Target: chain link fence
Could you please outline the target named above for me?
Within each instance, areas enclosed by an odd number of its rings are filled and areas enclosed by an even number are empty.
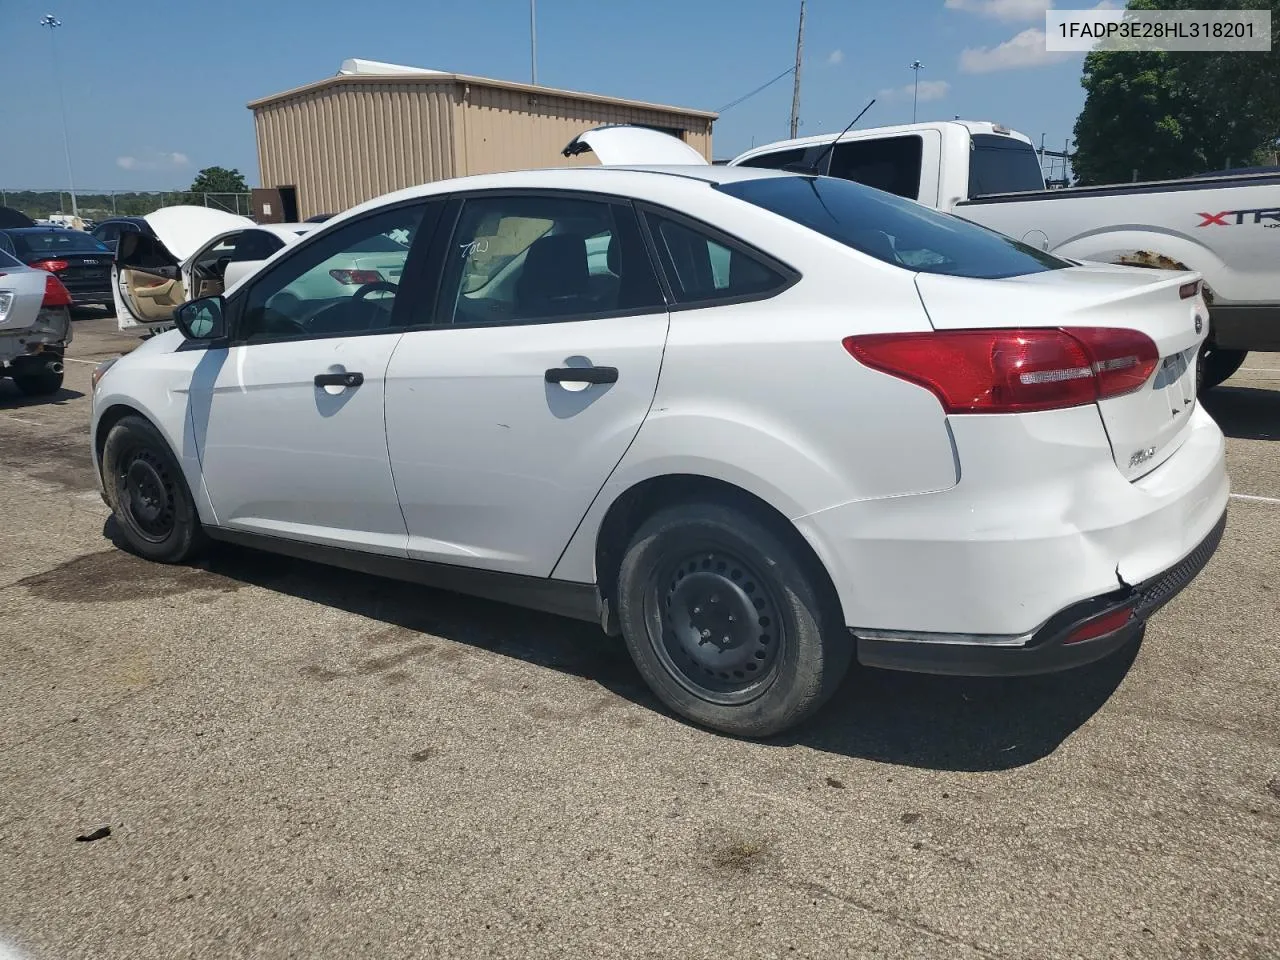
[[[82,218],[98,221],[115,216],[141,216],[163,207],[184,204],[204,206],[246,216],[252,215],[251,193],[195,193],[187,191],[76,190],[76,206]],[[71,194],[64,190],[8,190],[0,187],[0,205],[19,210],[36,220],[46,219],[53,214],[72,214]]]

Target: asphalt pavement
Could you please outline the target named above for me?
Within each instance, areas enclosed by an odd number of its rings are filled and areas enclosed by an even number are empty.
[[[1056,677],[965,681],[858,669],[819,717],[794,735],[759,744],[712,734],[674,719],[648,694],[622,648],[590,626],[302,562],[222,548],[198,567],[153,566],[115,548],[87,453],[91,365],[130,346],[108,318],[78,321],[62,394],[29,401],[0,381],[0,952],[23,958],[466,957],[893,958],[1230,957],[1280,957],[1280,355],[1258,355],[1206,404],[1227,431],[1234,494],[1226,539],[1206,571],[1151,622],[1141,643],[1106,661]]]

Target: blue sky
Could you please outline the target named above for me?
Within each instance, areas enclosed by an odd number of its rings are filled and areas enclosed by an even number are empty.
[[[353,2],[349,0],[223,0],[219,4],[168,0],[0,0],[0,39],[6,52],[3,106],[7,142],[0,154],[0,187],[63,187],[67,183],[54,76],[61,75],[66,98],[75,181],[79,188],[161,189],[187,185],[198,168],[211,165],[237,167],[256,184],[257,167],[249,100],[333,74],[348,56],[517,80],[529,79],[528,0]],[[859,125],[865,127],[911,120],[911,60],[922,60],[920,119],[961,117],[1000,121],[1060,150],[1082,103],[1079,56],[1043,52],[1044,0],[808,0],[801,110],[802,134],[839,130],[875,95],[880,98]],[[582,0],[537,0],[539,81],[547,85],[715,110],[788,68],[793,59],[799,0],[649,0],[644,5]],[[723,115],[714,130],[717,158],[787,136],[792,85],[789,77]],[[55,61],[48,31],[37,23],[46,12],[61,18]]]

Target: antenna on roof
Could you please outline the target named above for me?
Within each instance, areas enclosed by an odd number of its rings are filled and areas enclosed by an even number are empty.
[[[833,150],[836,144],[857,122],[870,108],[877,100],[873,98],[853,119],[840,134],[829,143],[824,149],[811,163],[805,164],[794,163],[785,165],[782,169],[787,171],[803,173],[814,175],[821,175],[820,169],[821,161],[827,158]]]

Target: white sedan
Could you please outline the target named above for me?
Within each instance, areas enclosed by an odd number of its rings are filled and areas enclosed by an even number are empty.
[[[621,635],[645,679],[672,710],[709,727],[745,736],[768,736],[802,721],[834,693],[852,661],[907,670],[984,675],[1040,673],[1091,661],[1119,648],[1208,561],[1223,531],[1228,494],[1223,433],[1195,399],[1195,363],[1207,313],[1195,274],[1072,264],[947,215],[845,180],[692,163],[689,167],[576,167],[446,180],[380,197],[327,222],[225,295],[192,302],[176,312],[178,327],[95,372],[91,442],[105,497],[130,548],[158,562],[185,562],[210,540],[231,541],[580,617]],[[315,281],[383,236],[406,243],[393,277],[378,266],[337,289]]]

